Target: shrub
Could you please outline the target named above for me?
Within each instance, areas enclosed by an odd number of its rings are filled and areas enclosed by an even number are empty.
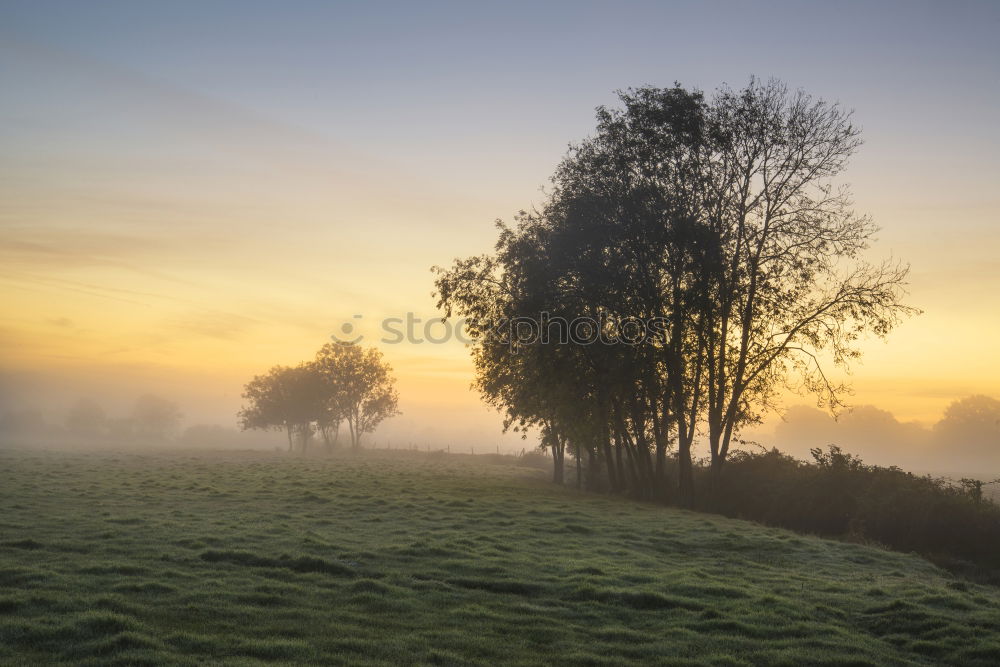
[[[813,463],[799,461],[776,450],[762,453],[737,453],[714,480],[706,468],[698,471],[701,488],[710,490],[701,498],[700,509],[800,531],[874,542],[902,551],[915,551],[942,562],[958,559],[991,569],[1000,569],[1000,506],[982,498],[981,485],[964,482],[957,485],[942,479],[914,475],[898,468],[865,465],[861,459],[832,446],[827,451],[813,450]]]

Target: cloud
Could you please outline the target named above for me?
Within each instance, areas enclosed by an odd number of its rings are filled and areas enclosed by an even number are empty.
[[[214,310],[193,313],[185,317],[168,321],[167,327],[183,333],[223,340],[234,340],[259,323],[256,319],[242,315]]]

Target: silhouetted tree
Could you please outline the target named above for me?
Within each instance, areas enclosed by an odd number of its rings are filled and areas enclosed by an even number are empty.
[[[315,361],[312,365],[322,380],[325,407],[320,420],[327,424],[339,423],[341,419],[347,423],[353,449],[360,448],[362,436],[373,431],[384,420],[398,414],[398,394],[394,386],[395,380],[391,374],[391,368],[383,359],[382,353],[374,348],[364,349],[355,344],[338,342],[324,345],[317,354]]]
[[[350,343],[324,344],[313,362],[305,362],[295,367],[274,366],[266,375],[257,376],[244,387],[243,399],[247,402],[237,415],[242,429],[285,429],[289,444],[289,451],[293,450],[296,435],[305,451],[311,438],[318,430],[322,435],[328,451],[335,445],[341,422],[347,421],[353,449],[359,448],[362,436],[373,431],[385,419],[398,414],[398,398],[390,368],[377,349],[365,349]]]
[[[707,393],[706,417],[713,470],[724,464],[733,436],[741,424],[754,421],[786,378],[796,377],[828,407],[840,406],[843,386],[833,382],[822,360],[827,356],[833,365],[843,365],[860,355],[855,343],[863,332],[885,337],[902,316],[916,311],[900,302],[908,266],[893,262],[871,264],[860,258],[877,229],[868,218],[854,214],[846,187],[837,188],[831,183],[860,145],[860,133],[841,106],[815,99],[800,91],[790,93],[782,83],[752,81],[743,91],[721,90],[711,105],[709,151],[702,154],[699,166],[709,184],[703,206],[703,226],[708,230],[711,258],[704,266],[711,326],[704,328]]]
[[[439,305],[449,316],[454,312],[462,313],[469,334],[484,341],[472,349],[476,373],[475,385],[485,401],[504,414],[504,429],[519,431],[535,428],[541,431],[541,447],[552,452],[554,482],[562,483],[564,479],[564,457],[567,446],[576,453],[579,473],[583,449],[593,445],[592,438],[582,435],[581,425],[588,423],[594,406],[582,387],[588,374],[584,348],[559,344],[568,332],[559,320],[541,323],[537,321],[538,307],[546,306],[551,314],[561,318],[571,306],[557,288],[547,291],[554,258],[547,253],[553,247],[548,238],[549,228],[541,218],[522,214],[517,229],[502,227],[495,257],[477,257],[458,261],[451,270],[436,269]],[[542,339],[542,327],[551,340]]]
[[[295,438],[299,439],[302,449],[306,449],[312,433],[311,423],[322,416],[323,406],[322,379],[316,369],[307,363],[295,367],[275,366],[265,375],[256,376],[244,387],[243,398],[247,402],[237,415],[242,429],[285,430],[290,452],[294,449]]]
[[[552,178],[555,188],[544,213],[557,228],[563,268],[561,272],[581,303],[588,304],[591,316],[613,324],[637,320],[662,325],[641,346],[628,350],[617,344],[612,350],[588,351],[601,378],[596,390],[605,433],[599,437],[612,490],[662,484],[667,440],[672,431],[677,446],[679,491],[682,502],[689,505],[693,487],[691,450],[696,433],[697,418],[704,405],[704,329],[708,326],[707,287],[702,271],[708,252],[705,231],[699,223],[699,207],[706,184],[697,164],[709,140],[706,129],[708,111],[701,94],[676,87],[671,89],[645,88],[622,94],[623,110],[599,109],[596,135],[572,148]],[[653,471],[648,471],[650,446],[656,450]]]
[[[822,357],[842,365],[859,354],[854,343],[863,332],[885,336],[901,316],[914,311],[900,302],[907,267],[891,263],[870,265],[859,258],[875,230],[869,219],[853,214],[847,192],[829,184],[859,145],[858,133],[841,107],[788,91],[781,83],[752,81],[743,91],[721,90],[708,102],[698,90],[645,88],[621,93],[622,109],[599,108],[596,134],[571,149],[553,176],[553,190],[540,210],[518,215],[515,229],[502,226],[495,254],[457,261],[449,271],[438,270],[439,307],[462,314],[474,333],[487,334],[473,350],[480,387],[487,401],[506,410],[509,418],[541,426],[546,447],[559,442],[566,432],[551,416],[568,404],[574,416],[562,423],[590,423],[594,429],[592,463],[602,463],[611,490],[654,496],[663,485],[669,439],[677,443],[678,500],[689,507],[693,501],[692,447],[700,427],[708,436],[714,471],[721,469],[740,426],[757,421],[781,385],[796,378],[829,406],[839,405],[841,387],[830,381]],[[515,354],[493,348],[490,332],[497,321],[539,321],[544,314],[592,321],[603,345],[548,345],[542,342],[504,341]],[[647,336],[640,345],[629,344],[622,329],[635,320],[646,323]]]
[[[571,150],[553,177],[554,190],[542,210],[519,216],[517,229],[502,228],[496,256],[458,261],[450,271],[440,272],[437,284],[442,306],[477,321],[498,314],[538,320],[541,313],[557,316],[572,330],[575,322],[588,322],[601,344],[552,344],[553,352],[537,358],[570,358],[576,362],[561,369],[565,377],[562,399],[588,416],[571,422],[591,425],[591,437],[577,436],[576,452],[587,446],[591,479],[600,466],[611,489],[646,496],[663,496],[669,435],[677,435],[681,487],[691,488],[691,449],[696,421],[684,419],[703,405],[697,327],[704,326],[704,290],[696,270],[704,254],[691,211],[698,184],[689,156],[700,147],[704,110],[700,94],[674,89],[666,91],[645,90],[635,97],[623,96],[628,108],[620,113],[599,108],[597,134]],[[647,337],[632,345],[622,329],[639,321]],[[666,326],[653,332],[645,326],[655,321]],[[488,305],[497,299],[510,301],[509,307]],[[547,380],[551,375],[543,368],[537,377]],[[505,290],[490,289],[491,285],[507,285]]]

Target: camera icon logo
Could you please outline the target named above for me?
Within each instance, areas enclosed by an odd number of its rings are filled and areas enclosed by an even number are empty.
[[[340,324],[330,336],[333,341],[341,343],[355,344],[362,340],[363,336],[357,330],[358,328],[355,323],[350,320],[345,320]],[[360,320],[363,316],[359,314],[352,315],[352,320]]]

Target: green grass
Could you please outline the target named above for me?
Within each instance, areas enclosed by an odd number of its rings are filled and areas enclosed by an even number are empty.
[[[1000,590],[959,580],[916,556],[803,536],[744,522],[554,488],[541,471],[453,457],[414,455],[394,460],[387,454],[310,459],[264,454],[67,454],[0,452],[0,664],[567,664],[997,664],[1000,660]]]

